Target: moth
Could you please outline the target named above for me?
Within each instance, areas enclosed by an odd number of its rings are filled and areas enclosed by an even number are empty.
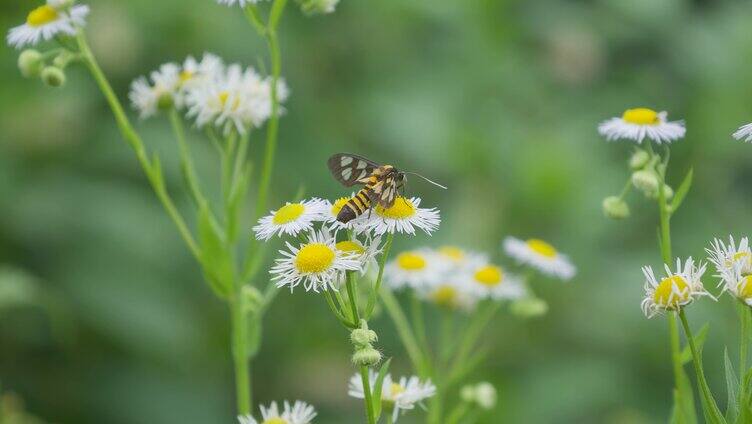
[[[404,188],[407,174],[414,174],[439,187],[445,189],[447,188],[426,178],[417,173],[401,171],[392,165],[381,165],[364,157],[348,153],[338,153],[331,156],[328,161],[328,166],[335,179],[347,187],[351,187],[357,184],[365,185],[342,207],[337,217],[338,222],[346,223],[371,210],[376,204],[386,209],[393,206],[400,190]]]

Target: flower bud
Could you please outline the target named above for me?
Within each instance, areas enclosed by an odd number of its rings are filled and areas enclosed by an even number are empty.
[[[244,312],[249,313],[256,313],[261,307],[264,301],[263,296],[259,290],[256,287],[248,285],[244,285],[241,290],[240,295],[241,307]]]
[[[38,77],[42,70],[43,64],[42,55],[39,51],[32,49],[27,49],[22,51],[18,58],[18,67],[22,75],[27,78]]]
[[[170,110],[174,106],[174,101],[171,93],[165,92],[159,96],[157,102],[157,106],[159,110],[166,111]]]
[[[359,328],[352,331],[350,337],[353,344],[357,347],[365,347],[378,340],[377,334],[373,331],[368,329]]]
[[[671,199],[674,195],[674,192],[672,188],[668,185],[664,185],[663,188],[664,196],[666,200],[667,200]]]
[[[466,385],[461,388],[460,393],[460,399],[465,402],[471,403],[474,402],[475,398],[475,387],[472,385]]]
[[[359,349],[353,354],[352,360],[355,365],[362,366],[375,366],[380,362],[382,357],[381,353],[369,345],[365,348]]]
[[[512,313],[520,317],[527,318],[531,318],[541,316],[547,313],[548,309],[548,305],[544,300],[535,298],[525,298],[516,301],[512,304],[510,309]]]
[[[334,12],[339,0],[303,0],[300,2],[301,10],[305,13],[310,15],[313,14],[323,14],[330,13]]]
[[[631,179],[633,185],[644,193],[647,197],[654,197],[657,195],[659,184],[658,177],[654,171],[650,170],[641,170],[633,173]]]
[[[629,217],[630,213],[629,206],[624,200],[617,196],[609,196],[603,200],[602,204],[602,208],[604,213],[608,218],[615,219],[624,219]]]
[[[491,384],[487,382],[480,382],[475,388],[475,401],[482,409],[489,410],[495,407],[497,400],[497,393],[495,387]]]
[[[632,170],[637,170],[641,169],[647,165],[650,159],[649,154],[643,150],[636,150],[632,155],[629,160],[629,165]]]
[[[40,76],[43,83],[51,87],[60,87],[64,85],[66,81],[66,77],[64,71],[58,67],[52,66],[46,66],[42,71]]]

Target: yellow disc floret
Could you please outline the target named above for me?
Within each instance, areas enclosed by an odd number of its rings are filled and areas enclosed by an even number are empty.
[[[396,398],[400,394],[405,392],[405,388],[400,385],[401,384],[396,383],[392,383],[391,388],[391,396],[392,398]]]
[[[443,246],[437,251],[443,255],[453,260],[458,261],[462,260],[464,258],[465,254],[463,250],[455,246]]]
[[[262,424],[288,424],[288,421],[283,418],[279,417],[272,417],[262,422]]]
[[[551,245],[543,240],[537,239],[529,239],[526,243],[529,248],[534,252],[540,255],[548,258],[552,258],[556,257],[557,253],[556,249]]]
[[[400,254],[397,258],[397,262],[400,268],[405,270],[414,271],[421,270],[426,267],[426,262],[425,258],[421,255],[413,252],[405,252]]]
[[[181,83],[184,83],[188,81],[193,78],[194,74],[193,72],[186,70],[182,70],[179,75],[179,79]],[[222,103],[226,102],[226,96],[227,98],[226,94],[224,100]],[[222,94],[220,94],[220,99],[222,98]]]
[[[26,23],[30,26],[35,27],[42,26],[58,19],[58,13],[56,9],[49,5],[44,5],[34,9],[28,14]]]
[[[386,209],[379,205],[375,210],[377,214],[385,218],[398,219],[406,219],[411,217],[415,214],[416,208],[410,200],[400,196],[396,198],[392,207]]]
[[[741,279],[737,286],[737,296],[741,299],[746,300],[752,298],[752,275],[747,275]]]
[[[438,305],[446,307],[452,308],[456,305],[457,291],[455,288],[449,285],[442,285],[434,291],[431,295],[431,299]]]
[[[337,199],[334,203],[331,210],[332,215],[336,217],[344,206],[345,206],[350,199],[350,198],[346,197],[342,197],[342,198]]]
[[[474,276],[475,281],[483,285],[491,287],[495,286],[499,284],[503,281],[503,272],[501,268],[497,266],[490,265],[479,268],[475,273]]]
[[[305,206],[300,203],[292,203],[284,206],[275,212],[273,219],[273,224],[281,225],[289,223],[296,220],[303,214],[305,210]]]
[[[635,108],[633,109],[629,109],[624,112],[622,118],[625,122],[640,125],[653,125],[657,124],[661,121],[657,112],[651,109],[645,108]]]
[[[310,243],[301,248],[295,259],[295,268],[301,273],[319,273],[328,270],[334,262],[336,256],[334,250],[327,245],[322,243]]]
[[[356,254],[361,255],[365,252],[365,248],[360,244],[356,242],[349,240],[339,242],[335,244],[336,249],[342,252]]]
[[[655,289],[653,296],[654,303],[666,309],[675,309],[680,305],[685,304],[690,298],[690,291],[688,283],[686,282],[684,278],[678,275],[676,275],[663,279]]]

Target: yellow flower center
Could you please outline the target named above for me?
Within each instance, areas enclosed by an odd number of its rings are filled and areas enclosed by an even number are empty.
[[[351,253],[361,255],[365,252],[365,248],[360,244],[350,240],[346,240],[344,241],[338,242],[335,246],[337,250],[347,253]]]
[[[187,70],[183,70],[179,75],[180,83],[184,83],[193,78],[194,74],[193,72]],[[220,94],[220,99],[222,103],[226,102],[227,98],[227,94],[225,94],[224,99],[223,101],[222,98],[222,94]]]
[[[412,217],[415,213],[416,209],[413,203],[408,199],[400,196],[396,198],[392,207],[386,209],[379,205],[375,209],[377,214],[385,218],[398,219],[406,219]]]
[[[480,268],[476,271],[474,277],[475,281],[483,285],[491,287],[495,286],[501,283],[503,279],[503,272],[501,268],[493,265],[489,265]]]
[[[433,292],[431,296],[432,300],[437,304],[441,306],[448,307],[454,307],[456,303],[457,294],[457,290],[453,287],[448,285],[442,285]]]
[[[743,277],[741,281],[738,283],[737,288],[738,297],[745,300],[752,297],[752,275],[748,275]]]
[[[401,394],[405,392],[405,388],[400,385],[401,384],[396,383],[392,383],[391,388],[391,394],[392,398],[394,398]]]
[[[656,111],[646,108],[636,108],[632,109],[629,109],[624,112],[622,118],[626,122],[641,125],[654,125],[659,123],[660,121],[658,114]]]
[[[262,424],[288,424],[288,421],[280,417],[272,417],[262,422]]]
[[[423,269],[426,267],[426,261],[424,257],[418,254],[411,252],[405,252],[400,254],[397,258],[397,262],[399,267],[405,270],[411,271],[415,271]]]
[[[341,210],[344,206],[351,199],[347,197],[342,197],[338,199],[334,202],[334,203],[331,210],[333,216],[337,216]]]
[[[653,299],[656,304],[667,309],[674,309],[679,305],[689,300],[690,292],[688,285],[684,278],[678,275],[674,275],[674,276],[663,279],[656,288],[654,292]]]
[[[321,243],[310,243],[301,248],[296,257],[295,262],[296,269],[301,273],[319,273],[325,271],[331,267],[335,259],[335,253],[328,245]]]
[[[58,19],[58,13],[56,9],[49,5],[44,5],[34,9],[28,14],[27,19],[27,24],[33,27],[39,27],[54,21]]]
[[[543,240],[537,239],[531,239],[526,242],[528,247],[534,252],[540,255],[548,258],[552,258],[556,257],[557,253],[556,249],[551,245]]]
[[[296,220],[303,214],[305,210],[305,206],[300,203],[292,203],[284,206],[275,212],[273,219],[273,223],[277,225],[281,225],[289,223]]]
[[[462,260],[464,258],[465,254],[463,250],[455,246],[443,246],[437,251],[443,255],[453,260],[458,261]]]

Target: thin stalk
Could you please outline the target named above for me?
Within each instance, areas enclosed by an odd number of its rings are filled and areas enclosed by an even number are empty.
[[[455,424],[459,423],[462,418],[466,415],[470,407],[470,403],[462,401],[455,407],[449,415],[446,421],[446,424]]]
[[[201,261],[201,251],[191,232],[173,202],[167,191],[157,162],[153,163],[149,160],[143,141],[133,127],[109,82],[99,66],[88,44],[83,30],[79,29],[76,36],[77,41],[83,60],[102,92],[110,107],[122,136],[134,151],[142,168],[147,175],[154,191],[169,216],[175,224],[181,236],[196,260]]]
[[[373,406],[373,402],[369,377],[369,370],[367,366],[361,364],[360,371],[364,392],[364,406],[366,410],[367,419],[369,424],[375,424],[375,410]],[[354,275],[354,271],[348,271],[346,285],[352,313],[354,318],[354,322],[360,323],[355,286]]]
[[[747,385],[744,380],[747,373],[747,357],[749,341],[749,308],[744,302],[739,302],[740,328],[740,342],[739,365],[739,398],[742,402],[746,402],[746,397]],[[746,408],[746,404],[741,404],[741,408]]]
[[[196,205],[200,205],[204,203],[205,199],[201,191],[195,169],[190,148],[186,140],[183,122],[177,110],[173,108],[170,112],[170,121],[178,144],[181,160],[181,165],[189,191]]]
[[[333,314],[340,320],[340,322],[348,328],[353,328],[351,329],[357,328],[357,325],[353,324],[349,319],[344,316],[335,303],[331,295],[328,290],[324,290],[323,294],[328,305]]]
[[[394,237],[394,233],[389,233],[383,249],[379,264],[379,269],[377,278],[372,288],[372,291],[369,297],[364,316],[368,320],[372,316],[381,287],[386,262],[387,262],[390,250]]]
[[[421,301],[414,292],[411,296],[411,312],[414,329],[420,347],[422,352],[423,365],[427,371],[429,368],[429,360],[430,348],[428,342],[424,317],[422,301]]]
[[[500,306],[501,302],[490,302],[485,308],[474,315],[464,332],[464,336],[460,342],[458,349],[451,368],[450,375],[463,364],[474,347],[478,339],[482,334],[484,329],[497,312]]]
[[[354,275],[354,271],[347,271],[347,275],[346,288],[350,304],[353,322],[360,324],[360,317],[357,303],[357,291],[355,287]]]
[[[244,415],[251,413],[252,395],[250,381],[250,365],[249,363],[246,330],[248,328],[247,315],[241,308],[239,292],[236,292],[236,295],[230,304],[232,320],[232,347],[234,364],[236,387],[237,405],[238,415]]]
[[[383,288],[380,292],[382,301],[387,312],[395,326],[401,341],[407,352],[409,358],[414,369],[419,375],[423,376],[427,375],[427,371],[423,367],[423,362],[420,348],[416,340],[415,336],[403,311],[393,294],[388,288]]]
[[[703,398],[704,409],[708,417],[711,418],[713,423],[726,423],[714,399],[707,383],[701,361],[700,354],[696,347],[684,310],[680,308],[679,315],[690,349],[692,353],[693,363],[696,373],[699,388]]]

